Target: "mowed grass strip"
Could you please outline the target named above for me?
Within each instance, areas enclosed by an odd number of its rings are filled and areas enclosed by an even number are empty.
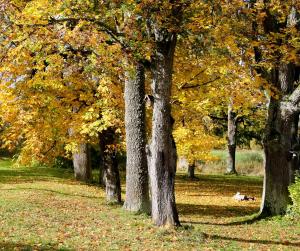
[[[153,226],[149,217],[145,215],[137,215],[124,212],[120,206],[106,205],[104,191],[98,186],[84,184],[74,181],[72,172],[68,170],[43,167],[28,168],[24,167],[12,167],[11,160],[0,160],[0,250],[300,250],[300,223],[281,218],[251,222],[251,218],[258,212],[263,179],[255,177],[211,175],[197,175],[198,180],[189,181],[182,172],[177,175],[176,193],[179,213],[183,226],[177,229],[159,228]],[[231,198],[238,191],[256,197],[254,202],[237,202]]]

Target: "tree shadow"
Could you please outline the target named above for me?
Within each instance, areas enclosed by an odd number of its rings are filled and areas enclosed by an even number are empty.
[[[201,205],[177,203],[179,214],[184,216],[189,215],[200,215],[205,216],[226,217],[235,217],[249,215],[253,214],[257,212],[257,208],[244,206],[230,206],[208,205]]]
[[[222,226],[233,226],[244,225],[248,225],[253,224],[259,221],[264,218],[260,217],[257,213],[254,216],[250,216],[250,218],[241,220],[240,221],[236,221],[225,223],[215,223],[204,221],[180,221],[184,224],[202,225]]]
[[[63,192],[49,189],[39,188],[9,188],[7,189],[0,189],[0,191],[12,191],[23,190],[21,191],[28,190],[39,191],[53,193],[59,194],[65,196],[80,197],[85,198],[96,199],[100,199],[104,197],[98,196],[91,196],[76,194],[65,193]]]
[[[58,245],[49,243],[50,244],[38,245],[33,245],[20,243],[8,242],[0,242],[0,250],[17,250],[28,251],[39,250],[48,251],[52,250],[56,251],[60,250],[61,251],[68,251],[72,249],[64,248],[58,248]]]
[[[7,170],[0,170],[0,183],[29,183],[37,181],[48,181],[54,179],[52,178],[59,179],[69,179],[71,180],[73,175],[71,170],[66,170],[54,168],[47,168],[43,167],[37,168],[14,168],[12,167]]]
[[[209,238],[215,240],[221,240],[234,241],[248,243],[260,244],[271,245],[282,245],[287,246],[300,247],[300,242],[281,241],[263,240],[259,240],[245,239],[234,237],[229,237],[217,235],[211,235],[205,234],[206,238]]]

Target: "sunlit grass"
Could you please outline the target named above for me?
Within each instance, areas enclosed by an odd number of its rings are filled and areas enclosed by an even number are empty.
[[[257,177],[210,175],[197,175],[198,180],[189,181],[183,173],[178,174],[176,182],[176,194],[179,212],[183,227],[176,229],[154,227],[149,217],[145,215],[137,215],[124,212],[120,206],[111,206],[106,204],[104,191],[96,185],[87,185],[74,181],[72,172],[68,170],[42,167],[38,168],[12,167],[9,160],[1,160],[0,168],[0,250],[244,250],[295,250],[300,248],[300,226],[298,222],[290,222],[285,219],[265,220],[249,224],[259,209],[262,179]],[[236,202],[231,197],[238,191],[257,197],[254,202]]]
[[[236,168],[238,173],[242,175],[248,175],[263,176],[263,154],[262,150],[242,150],[238,149],[236,153]],[[199,171],[200,169],[202,173],[209,174],[221,174],[225,173],[227,164],[227,158],[228,154],[226,150],[214,150],[211,154],[219,159],[205,163],[201,163]]]

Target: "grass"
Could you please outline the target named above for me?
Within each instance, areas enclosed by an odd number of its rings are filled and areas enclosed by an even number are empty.
[[[238,149],[236,153],[236,168],[238,173],[242,175],[259,176],[263,176],[264,172],[263,171],[263,154],[262,150],[240,150]],[[227,159],[228,153],[224,150],[214,150],[211,154],[219,159],[214,161],[213,161],[200,165],[200,169],[202,173],[207,174],[221,174],[225,173],[227,164]]]
[[[180,217],[183,227],[175,229],[161,228],[153,226],[148,216],[131,214],[123,211],[119,206],[110,206],[106,204],[103,190],[97,186],[87,185],[74,181],[72,173],[67,170],[42,167],[38,168],[12,167],[10,160],[0,160],[0,250],[300,250],[300,227],[299,222],[291,222],[284,218],[280,218],[250,222],[259,209],[262,179],[255,177],[211,175],[201,175],[197,174],[198,180],[189,181],[184,174],[178,174],[176,185],[176,195]],[[244,192],[257,198],[254,202],[236,202],[231,198],[237,191]]]

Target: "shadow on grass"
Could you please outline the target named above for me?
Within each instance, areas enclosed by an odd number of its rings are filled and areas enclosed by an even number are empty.
[[[206,225],[223,226],[232,226],[245,225],[249,225],[257,222],[261,220],[263,218],[257,215],[259,214],[255,213],[257,214],[251,215],[250,218],[248,214],[247,219],[242,219],[242,220],[225,223],[216,223],[208,222],[196,221],[198,222],[192,221],[183,221],[181,222],[185,224]]]
[[[53,168],[47,168],[43,167],[37,168],[15,168],[11,167],[11,168],[4,169],[0,169],[0,181],[1,183],[5,183],[6,181],[27,180],[25,179],[30,180],[34,179],[35,180],[40,178],[42,179],[57,178],[64,179],[68,178],[72,178],[72,171],[70,170],[64,170]]]
[[[235,217],[249,215],[253,214],[257,212],[257,209],[252,207],[240,206],[228,206],[210,205],[206,205],[186,204],[178,203],[178,210],[180,215],[201,215],[205,216],[226,217]]]
[[[0,250],[7,250],[5,251],[16,250],[28,251],[39,250],[44,250],[42,251],[48,250],[46,251],[50,250],[59,251],[57,250],[64,251],[68,251],[72,249],[64,248],[58,248],[58,246],[54,244],[36,245],[30,245],[21,243],[5,242],[0,242]]]
[[[212,193],[216,196],[233,196],[236,192],[240,192],[245,193],[251,196],[257,197],[261,195],[262,191],[262,179],[254,177],[245,177],[240,176],[236,177],[231,177],[223,175],[198,175],[199,181],[191,181],[185,176],[179,174],[176,180],[176,191],[181,192],[191,191],[191,197],[192,196],[202,196],[207,193],[212,194]],[[195,191],[194,194],[192,191]]]
[[[0,191],[14,191],[23,190],[21,191],[28,190],[38,191],[54,193],[66,196],[78,197],[94,199],[98,199],[102,198],[102,197],[82,195],[78,194],[72,194],[66,193],[59,191],[49,189],[37,188],[11,188],[7,189],[0,189]]]
[[[213,240],[219,240],[234,241],[248,243],[258,244],[273,245],[279,245],[295,247],[300,247],[300,242],[281,241],[263,240],[241,239],[243,238],[230,237],[217,235],[207,235],[206,233],[206,238],[209,238]]]
[[[240,175],[236,176],[235,174],[234,176],[228,175],[213,175],[197,174],[195,180],[190,180],[188,176],[184,174],[180,173],[176,175],[176,182],[179,183],[185,183],[196,184],[200,182],[211,182],[215,183],[219,182],[228,184],[239,185],[243,184],[248,185],[259,185],[259,187],[262,183],[262,178],[260,177],[246,176]]]

